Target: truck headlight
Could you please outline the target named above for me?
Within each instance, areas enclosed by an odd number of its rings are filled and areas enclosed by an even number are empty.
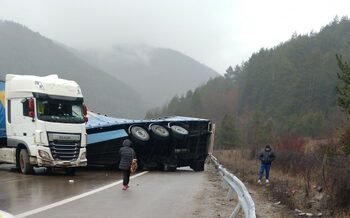
[[[80,157],[80,159],[86,159],[86,152],[83,152]]]
[[[51,159],[49,154],[45,151],[41,150],[37,151],[39,152],[39,155],[41,158],[50,160]]]

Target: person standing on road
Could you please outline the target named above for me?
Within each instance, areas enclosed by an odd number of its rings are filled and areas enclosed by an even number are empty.
[[[123,147],[120,148],[119,152],[120,158],[119,169],[123,171],[123,190],[127,190],[129,188],[128,183],[129,185],[130,173],[130,168],[133,158],[135,158],[135,153],[134,149],[131,148],[132,143],[129,139],[125,139],[123,142]]]
[[[266,183],[269,183],[269,178],[271,163],[274,161],[276,157],[273,151],[272,150],[270,145],[266,145],[265,149],[260,153],[259,158],[261,162],[259,174],[259,178],[258,182],[260,185],[264,172],[265,170],[266,172]]]

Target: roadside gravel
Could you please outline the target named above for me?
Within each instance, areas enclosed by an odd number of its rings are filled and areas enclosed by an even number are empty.
[[[231,201],[226,200],[226,196],[228,191],[228,189],[222,182],[213,164],[209,163],[210,164],[206,164],[204,172],[206,179],[201,185],[201,191],[196,195],[195,200],[193,206],[193,210],[185,217],[188,218],[201,217],[205,218],[222,217],[230,217],[231,214],[234,208],[237,203],[236,199],[229,200]]]
[[[237,199],[235,195],[229,202],[226,198],[227,192],[228,194],[228,189],[221,180],[213,164],[210,163],[206,165],[205,171],[205,175],[206,179],[201,185],[201,191],[196,195],[195,200],[193,204],[193,210],[185,217],[187,218],[202,217],[206,218],[219,217],[230,217],[233,210],[237,203]],[[278,204],[278,202],[273,202],[267,199],[266,194],[267,189],[265,185],[245,184],[251,195],[255,204],[256,210],[256,214],[258,218],[278,218],[295,217],[294,214],[283,205]],[[238,217],[244,217],[243,211],[241,211]]]

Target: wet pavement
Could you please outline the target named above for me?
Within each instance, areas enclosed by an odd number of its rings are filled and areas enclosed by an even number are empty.
[[[67,176],[64,171],[57,170],[51,173],[46,172],[44,167],[36,169],[35,175],[23,175],[14,169],[13,165],[2,164],[0,167],[0,210],[8,212],[12,214],[18,214],[30,210],[65,199],[113,182],[122,179],[121,172],[114,169],[98,168],[99,167],[78,169],[75,176]],[[73,182],[68,180],[75,180]]]
[[[183,168],[179,169],[175,172],[150,172],[132,179],[130,183],[130,189],[126,191],[121,190],[122,186],[120,181],[115,183],[118,180],[122,179],[121,171],[113,170],[107,170],[103,168],[96,168],[80,169],[75,176],[67,176],[63,172],[59,172],[52,174],[48,174],[41,168],[36,175],[22,175],[17,172],[10,171],[8,166],[4,167],[0,164],[0,209],[16,215],[22,214],[29,211],[29,216],[19,216],[23,217],[95,217],[180,217],[192,210],[194,197],[201,190],[203,182],[205,179],[204,173],[198,172],[194,172],[188,168]],[[76,198],[69,198],[112,183],[114,183],[106,188],[90,195]],[[50,204],[52,205],[40,210],[33,210]],[[74,179],[74,184],[68,181]],[[52,204],[61,200],[59,204]],[[68,198],[72,199],[67,201]]]

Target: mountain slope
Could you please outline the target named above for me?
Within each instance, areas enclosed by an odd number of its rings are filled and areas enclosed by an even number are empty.
[[[144,108],[141,97],[131,88],[127,85],[114,77],[92,66],[79,58],[62,46],[36,33],[21,25],[12,22],[4,21],[0,21],[0,79],[4,79],[6,73],[20,74],[31,74],[41,76],[52,74],[56,74],[65,79],[75,80],[81,87],[88,107],[93,110],[115,116],[134,117],[143,117],[145,108]]]
[[[234,115],[241,124],[242,128],[249,127],[249,122],[255,122],[252,115],[256,114],[265,119],[259,123],[263,125],[269,123],[271,131],[283,135],[297,135],[314,137],[335,131],[336,127],[340,124],[343,118],[336,105],[336,92],[338,67],[336,61],[335,54],[341,54],[347,62],[350,62],[350,20],[344,16],[340,21],[335,20],[321,29],[319,33],[312,33],[305,35],[293,35],[290,40],[270,49],[262,49],[253,55],[244,63],[225,75],[225,78],[217,78],[196,89],[194,93],[188,93],[185,98],[174,97],[167,106],[162,109],[154,110],[148,113],[148,117],[177,114],[182,115],[188,115],[211,118],[219,124],[226,114]],[[243,131],[246,135],[253,130],[249,128]]]
[[[189,90],[194,88],[206,82],[209,78],[219,76],[217,72],[189,57],[181,53],[174,50],[161,48],[156,48],[148,46],[115,46],[109,51],[95,51],[83,52],[81,56],[85,58],[88,62],[93,64],[106,72],[123,81],[136,90],[141,94],[148,108],[159,106],[170,100],[172,96],[184,94]]]

